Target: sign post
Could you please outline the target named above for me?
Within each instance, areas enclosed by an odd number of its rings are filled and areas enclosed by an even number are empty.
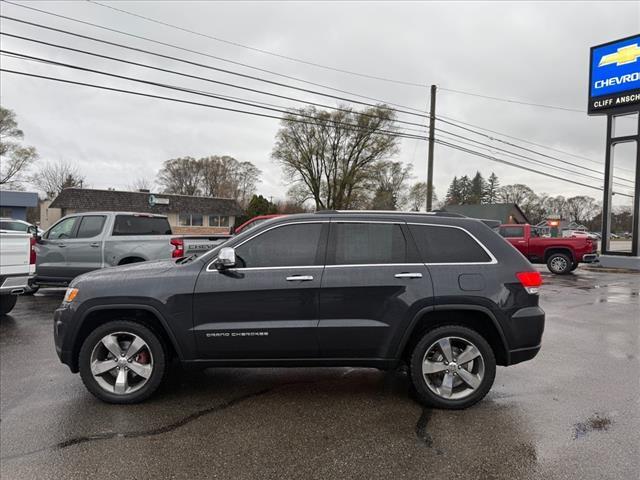
[[[589,92],[588,115],[607,115],[607,125],[604,190],[602,218],[602,243],[600,261],[601,266],[640,269],[639,233],[640,219],[640,34],[593,47],[590,52]]]

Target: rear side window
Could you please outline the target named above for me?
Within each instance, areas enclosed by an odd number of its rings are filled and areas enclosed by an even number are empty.
[[[267,231],[250,240],[236,248],[236,256],[239,260],[239,266],[245,268],[271,267],[308,266],[319,264],[316,259],[322,238],[322,223],[307,223],[281,226]]]
[[[491,258],[483,248],[465,231],[459,228],[421,225],[409,225],[410,229],[417,244],[421,257],[425,263],[483,263],[490,262]]]
[[[26,232],[29,225],[18,222],[6,221],[1,221],[0,224],[0,230],[18,231],[22,232]]]
[[[506,226],[504,227],[500,227],[500,234],[505,238],[519,238],[524,237],[524,227],[520,226]]]
[[[171,229],[167,218],[163,217],[150,217],[134,215],[117,215],[113,231],[113,236],[136,235],[167,235],[171,234]]]
[[[407,245],[400,225],[396,224],[372,223],[332,223],[331,228],[331,253],[328,263],[338,265],[384,264],[405,263],[407,256]]]
[[[90,215],[88,216],[83,216],[80,223],[76,237],[79,238],[91,238],[99,235],[102,231],[105,220],[105,216],[99,215]]]

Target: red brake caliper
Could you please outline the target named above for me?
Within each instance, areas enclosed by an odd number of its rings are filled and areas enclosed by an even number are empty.
[[[150,363],[150,359],[149,354],[147,351],[140,351],[136,356],[135,362],[142,364],[146,364]]]

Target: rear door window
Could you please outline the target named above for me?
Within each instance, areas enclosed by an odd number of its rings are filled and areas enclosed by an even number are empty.
[[[491,257],[480,244],[463,229],[451,227],[424,225],[410,225],[410,230],[417,244],[418,249],[422,258],[425,263],[486,263],[491,262]]]
[[[166,217],[157,217],[137,215],[117,215],[115,221],[113,232],[113,236],[138,235],[169,235],[173,232]]]
[[[387,264],[405,263],[407,259],[407,245],[400,224],[370,223],[336,223],[331,224],[330,255],[326,264],[341,265]]]
[[[90,215],[86,216],[83,216],[80,223],[76,237],[77,238],[91,238],[99,235],[102,231],[106,217],[102,215]]]
[[[524,226],[505,226],[500,228],[500,234],[505,238],[520,238],[524,237]]]
[[[8,221],[1,221],[0,224],[0,230],[6,230],[13,231],[26,232],[28,228],[29,225],[18,222]]]

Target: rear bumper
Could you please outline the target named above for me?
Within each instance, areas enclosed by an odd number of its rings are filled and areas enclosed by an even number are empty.
[[[584,254],[581,261],[584,263],[593,263],[598,261],[598,255],[597,253],[594,253],[590,254]]]
[[[508,365],[516,364],[534,358],[541,348],[541,341],[544,330],[545,320],[545,312],[538,306],[532,306],[517,310],[511,317],[511,329],[514,339],[510,346],[508,360]]]
[[[28,286],[29,282],[29,275],[9,275],[0,277],[0,294],[19,294],[24,292]]]

